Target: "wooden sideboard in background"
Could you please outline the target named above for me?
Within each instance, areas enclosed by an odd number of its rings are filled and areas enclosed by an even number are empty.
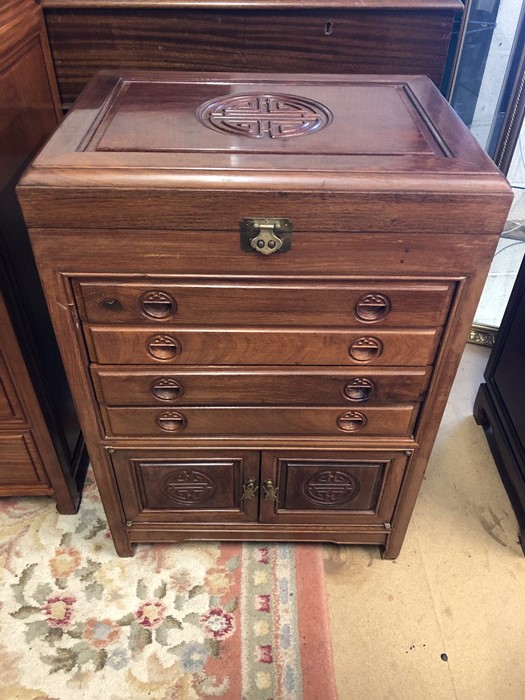
[[[0,4],[0,407],[0,495],[49,495],[55,499],[60,513],[75,513],[78,507],[85,463],[83,441],[43,297],[29,241],[14,189],[22,171],[60,121],[62,113],[41,10],[33,0],[3,0]]]
[[[219,71],[243,70],[269,72],[359,74],[426,74],[439,86],[442,79],[455,14],[464,7],[459,0],[260,0],[256,1],[242,0],[40,0],[45,16],[63,106],[69,107],[92,76],[101,69],[137,69]]]

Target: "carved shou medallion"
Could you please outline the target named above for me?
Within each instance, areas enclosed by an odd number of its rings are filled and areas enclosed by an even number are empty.
[[[217,131],[250,138],[263,139],[289,138],[318,132],[332,122],[332,114],[327,107],[311,99],[292,95],[278,94],[242,94],[240,95],[219,97],[200,106],[197,111],[197,117],[202,124]]]
[[[322,472],[317,473],[306,482],[303,487],[303,493],[307,500],[317,505],[332,506],[341,504],[355,497],[359,491],[360,485],[358,480],[355,476],[336,470],[327,470]]]
[[[216,483],[209,475],[194,469],[186,469],[179,471],[170,473],[164,480],[162,486],[162,490],[170,499],[179,504],[188,506],[201,504],[209,500],[216,493]]]

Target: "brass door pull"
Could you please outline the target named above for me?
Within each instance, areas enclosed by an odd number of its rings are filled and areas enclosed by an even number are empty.
[[[256,483],[255,479],[249,478],[243,486],[243,490],[242,494],[241,499],[246,501],[255,500],[257,491],[259,487]]]
[[[264,500],[269,501],[278,502],[278,494],[279,488],[275,486],[272,480],[266,480],[263,484],[264,496]]]

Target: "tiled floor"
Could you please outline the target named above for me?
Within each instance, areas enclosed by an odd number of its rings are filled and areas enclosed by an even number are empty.
[[[525,696],[525,558],[517,541],[517,524],[481,429],[475,423],[471,411],[489,351],[471,344],[465,351],[401,555],[395,562],[382,561],[376,548],[327,546],[325,561],[337,683],[340,700],[424,700],[458,698],[462,700],[522,700]]]

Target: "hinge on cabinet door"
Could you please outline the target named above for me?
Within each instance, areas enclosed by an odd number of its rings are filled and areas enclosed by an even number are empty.
[[[76,307],[74,303],[68,303],[69,310],[72,317],[72,319],[75,325],[75,327],[79,328],[80,326],[80,321],[78,313]]]

